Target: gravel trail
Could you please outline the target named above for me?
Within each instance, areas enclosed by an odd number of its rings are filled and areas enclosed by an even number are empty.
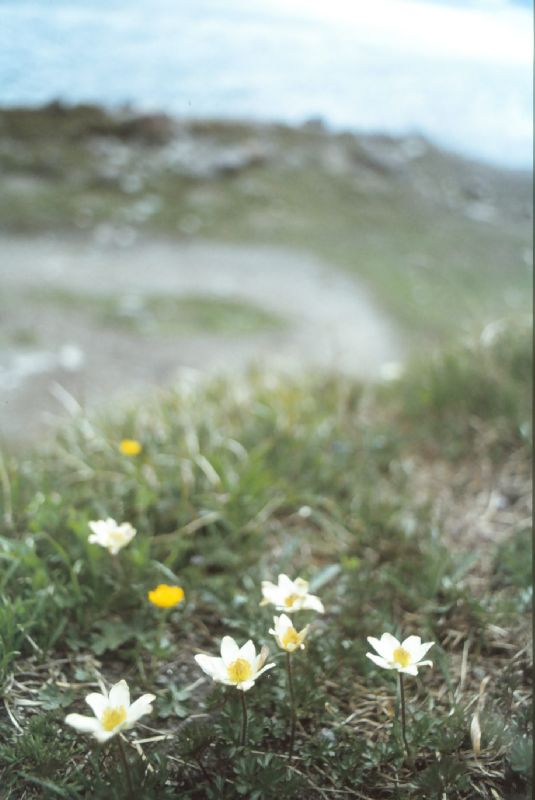
[[[76,403],[88,408],[103,407],[134,393],[139,394],[152,387],[172,385],[185,370],[203,373],[219,373],[246,369],[251,364],[286,370],[323,369],[340,371],[365,379],[375,379],[393,363],[402,362],[405,352],[401,335],[376,305],[364,286],[310,255],[277,247],[194,242],[190,244],[161,240],[139,240],[129,245],[99,244],[90,239],[50,236],[29,238],[3,237],[0,241],[0,438],[9,444],[31,441],[56,427]],[[77,302],[74,307],[39,301],[38,294],[45,289],[47,298],[65,292],[83,299],[84,294],[123,297],[126,305],[142,305],[145,295],[184,297],[202,296],[243,301],[277,314],[286,324],[246,335],[207,332],[198,329],[147,335],[121,327],[102,325]]]

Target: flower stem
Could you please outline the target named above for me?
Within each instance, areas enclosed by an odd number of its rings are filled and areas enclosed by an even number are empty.
[[[125,775],[129,793],[130,798],[134,798],[134,791],[132,777],[126,754],[125,752],[123,743],[119,735],[117,735],[116,739],[118,746],[120,757]]]
[[[410,749],[407,741],[406,734],[406,722],[405,703],[404,680],[403,673],[398,672],[399,679],[400,701],[400,705],[401,727],[402,737],[407,757],[411,756],[410,755]]]
[[[287,651],[286,656],[286,660],[288,679],[288,687],[290,699],[291,716],[290,737],[290,741],[288,753],[288,758],[291,762],[293,756],[293,752],[296,726],[296,708],[293,681],[291,654]]]
[[[213,785],[213,782],[211,778],[203,764],[200,756],[196,755],[192,755],[195,762],[198,766],[203,775],[209,784]]]
[[[240,745],[245,746],[247,739],[248,722],[246,702],[245,697],[245,691],[240,691],[241,698],[242,712],[242,720],[240,740]]]

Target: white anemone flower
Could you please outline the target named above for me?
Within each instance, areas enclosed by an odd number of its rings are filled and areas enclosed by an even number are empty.
[[[274,636],[279,647],[289,653],[292,653],[299,649],[305,649],[304,641],[308,633],[309,625],[305,626],[299,633],[294,626],[290,618],[286,614],[282,614],[273,618],[274,624],[274,628],[268,632]]]
[[[91,693],[84,699],[96,716],[92,717],[74,713],[67,716],[64,722],[80,732],[92,734],[100,742],[104,742],[123,730],[129,729],[143,716],[152,712],[152,702],[156,696],[152,694],[144,694],[131,705],[129,688],[125,680],[121,680],[110,688],[109,693]]]
[[[366,653],[367,657],[380,667],[391,670],[396,670],[400,673],[404,673],[415,676],[418,674],[418,668],[424,666],[433,666],[432,661],[422,659],[435,642],[422,643],[420,636],[409,636],[402,643],[389,633],[383,633],[380,640],[373,637],[366,638],[379,655],[372,653]]]
[[[319,597],[308,593],[308,582],[299,577],[292,581],[286,574],[279,574],[277,584],[267,581],[262,581],[261,587],[263,598],[261,605],[273,604],[279,610],[291,613],[302,610],[313,610],[319,613],[324,613],[324,607]]]
[[[262,648],[260,654],[256,655],[255,644],[250,640],[240,648],[234,639],[229,636],[224,636],[221,643],[221,657],[216,657],[199,654],[195,656],[195,660],[202,670],[215,681],[227,685],[231,685],[244,692],[249,690],[261,674],[275,666],[275,663],[265,664],[269,651],[267,647]]]
[[[136,531],[129,522],[125,522],[119,525],[113,518],[107,518],[106,520],[90,521],[89,526],[93,532],[88,539],[89,543],[97,544],[107,549],[111,555],[115,555],[135,537]]]

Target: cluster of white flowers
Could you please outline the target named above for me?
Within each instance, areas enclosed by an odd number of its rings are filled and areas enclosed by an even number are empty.
[[[153,694],[145,694],[131,704],[129,688],[125,680],[120,680],[106,693],[91,693],[84,698],[93,712],[93,717],[72,713],[66,717],[65,722],[80,732],[91,734],[102,744],[122,731],[130,729],[140,718],[152,712]],[[308,592],[308,582],[299,577],[292,581],[286,574],[279,574],[277,584],[267,581],[262,582],[262,605],[270,604],[283,613],[273,617],[273,627],[268,631],[274,637],[278,647],[289,655],[304,648],[310,625],[298,630],[288,615],[301,611],[325,612],[320,598]],[[219,656],[196,654],[195,660],[199,667],[216,682],[247,692],[261,675],[276,666],[274,662],[266,663],[269,651],[264,645],[258,654],[252,639],[241,646],[229,635],[222,638]],[[412,675],[418,675],[418,668],[427,665],[432,666],[432,662],[423,658],[434,642],[422,643],[420,636],[410,636],[401,642],[389,633],[383,633],[380,639],[367,637],[376,652],[365,655],[382,668]],[[135,529],[128,523],[117,524],[112,518],[89,523],[92,532],[88,542],[99,544],[115,556],[136,534]]]
[[[269,651],[265,646],[257,656],[254,643],[250,640],[240,647],[232,637],[224,636],[221,643],[220,657],[197,654],[194,659],[204,672],[217,682],[235,687],[244,692],[252,688],[257,678],[266,671],[274,667],[275,663],[265,664]],[[308,583],[300,577],[292,581],[286,574],[279,574],[277,585],[267,581],[262,582],[262,598],[261,605],[272,604],[279,610],[284,610],[290,613],[302,610],[313,610],[324,614],[324,607],[319,598],[308,593]],[[277,645],[283,650],[290,653],[305,647],[304,642],[309,628],[308,624],[298,633],[289,617],[285,613],[274,617],[274,628],[269,631],[275,638]]]

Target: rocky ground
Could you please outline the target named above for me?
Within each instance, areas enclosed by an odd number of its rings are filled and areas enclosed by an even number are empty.
[[[531,310],[531,187],[529,175],[495,170],[438,151],[421,139],[331,134],[318,123],[295,129],[272,125],[174,120],[162,115],[140,117],[128,111],[108,113],[93,107],[64,108],[58,104],[35,110],[16,109],[0,111],[0,169],[4,177],[0,205],[0,436],[8,442],[30,441],[58,424],[66,410],[118,401],[127,394],[174,382],[183,372],[202,374],[263,364],[290,369],[337,368],[366,379],[394,373],[409,351],[434,346]]]

